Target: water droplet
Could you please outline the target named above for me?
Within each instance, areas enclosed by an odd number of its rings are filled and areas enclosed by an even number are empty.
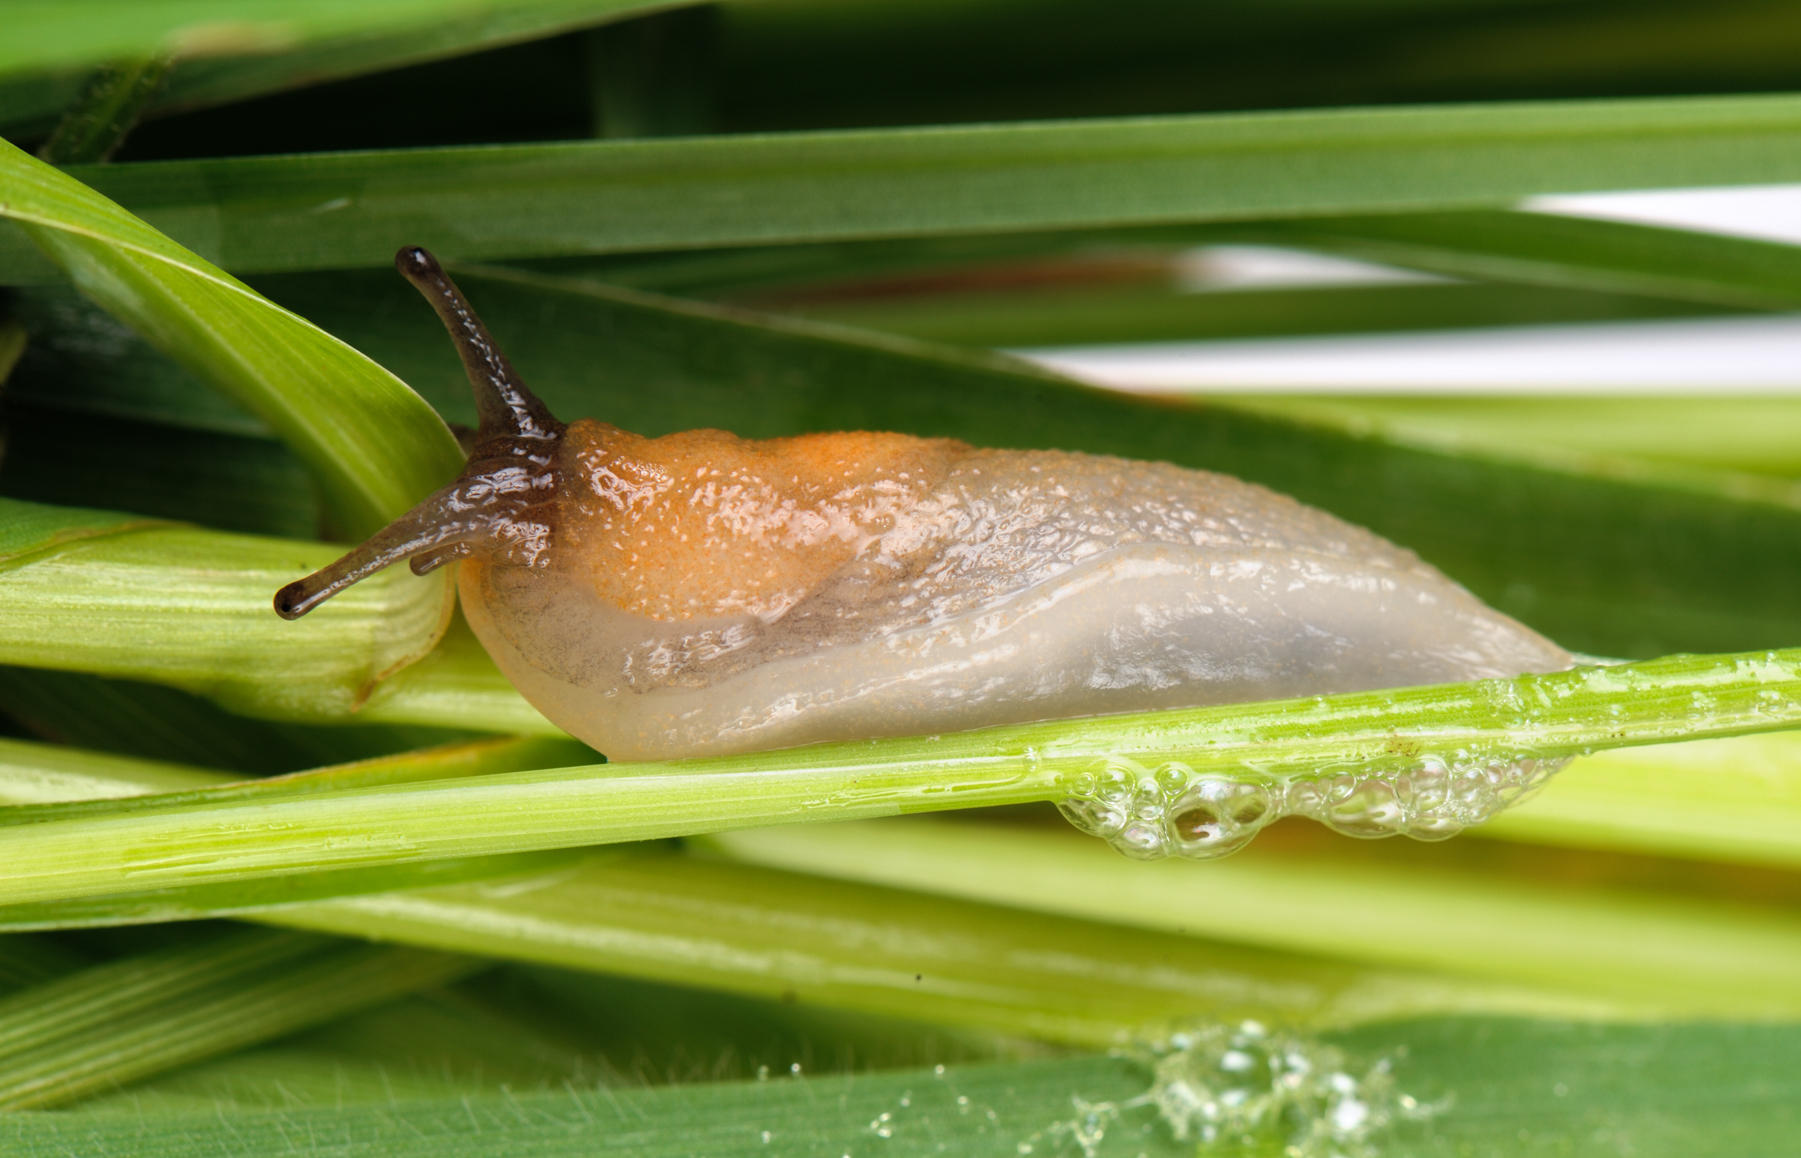
[[[1323,816],[1317,818],[1336,831],[1348,836],[1372,838],[1388,836],[1400,831],[1406,820],[1392,783],[1371,779],[1354,783],[1350,791]]]
[[[1393,774],[1371,774],[1354,767],[1283,781],[1247,769],[1236,777],[1200,773],[1180,761],[1169,761],[1152,770],[1126,757],[1112,756],[1100,767],[1075,779],[1076,792],[1060,804],[1063,814],[1076,828],[1102,838],[1128,857],[1150,860],[1174,855],[1195,859],[1219,858],[1243,847],[1269,824],[1285,816],[1306,816],[1349,836],[1371,838],[1402,834],[1426,841],[1443,840],[1521,800],[1540,788],[1565,761],[1497,758],[1493,753],[1459,750],[1448,755],[1423,755],[1415,767]]]
[[[1234,1026],[1212,1026],[1125,1054],[1148,1068],[1151,1084],[1145,1095],[1119,1103],[1090,1107],[1094,1123],[1116,1122],[1122,1110],[1141,1105],[1151,1106],[1176,1139],[1208,1145],[1225,1142],[1290,1158],[1377,1158],[1376,1142],[1394,1122],[1435,1117],[1445,1107],[1424,1105],[1396,1088],[1390,1058],[1359,1065],[1339,1048],[1249,1022]],[[1081,1139],[1075,1123],[1060,1132]]]

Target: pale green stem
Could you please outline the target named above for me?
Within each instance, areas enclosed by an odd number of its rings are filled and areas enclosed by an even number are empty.
[[[1258,951],[1182,934],[1150,931],[850,883],[844,880],[623,846],[609,853],[523,855],[369,869],[365,881],[330,873],[0,908],[0,924],[64,927],[223,915],[413,945],[908,1017],[1061,1041],[1103,1045],[1158,1032],[1185,1018],[1259,1019],[1286,1024],[1343,1024],[1377,1018],[1479,1010],[1584,1016],[1641,1014],[1656,1004],[1624,1005],[1492,981],[1470,983],[1313,957]],[[88,774],[59,784],[96,796],[115,797],[168,777],[169,766],[37,744],[0,742],[0,774],[44,759]],[[420,765],[526,755],[543,741],[467,745],[230,788],[239,799],[325,790],[342,781],[412,773]],[[483,881],[440,888],[447,868],[474,867]],[[192,770],[188,775],[223,783],[226,775]],[[323,901],[297,904],[316,886]]]
[[[277,802],[196,803],[20,825],[6,834],[8,873],[0,882],[0,903],[68,898],[261,876],[678,836],[803,820],[841,820],[1065,798],[1117,758],[1183,766],[1183,775],[1262,780],[1400,773],[1430,755],[1452,763],[1570,756],[1601,748],[1801,726],[1801,650],[1721,656],[1677,656],[1636,664],[1452,685],[1038,724],[932,737],[832,745],[686,762],[553,769],[453,781],[361,788]]]

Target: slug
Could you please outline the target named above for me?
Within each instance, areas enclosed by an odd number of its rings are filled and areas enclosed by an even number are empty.
[[[466,620],[504,673],[547,718],[616,760],[660,759],[1044,719],[1433,683],[1567,668],[1569,654],[1483,603],[1410,552],[1299,501],[1218,473],[1081,453],[980,449],[949,439],[854,431],[750,441],[710,428],[648,439],[593,419],[563,424],[526,388],[449,277],[425,249],[405,248],[395,263],[445,322],[475,390],[480,419],[462,475],[339,560],[276,594],[277,613],[293,620],[344,588],[404,558],[419,575],[454,561]]]

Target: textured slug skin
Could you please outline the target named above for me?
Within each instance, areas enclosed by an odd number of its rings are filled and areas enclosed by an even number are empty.
[[[955,442],[859,432],[756,442],[705,429],[648,440],[596,422],[574,423],[558,453],[551,559],[529,567],[478,554],[461,563],[460,588],[467,619],[509,679],[552,721],[615,759],[660,759],[1080,715],[1424,684],[1567,668],[1567,652],[1482,603],[1409,552],[1297,501],[1220,474],[1076,453],[976,450]]]

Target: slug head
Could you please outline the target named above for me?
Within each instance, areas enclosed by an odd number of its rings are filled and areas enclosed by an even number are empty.
[[[469,459],[460,475],[362,544],[322,570],[281,588],[274,598],[275,609],[284,619],[297,619],[339,591],[405,558],[420,576],[477,550],[509,562],[537,566],[548,551],[556,484],[555,457],[565,428],[524,385],[458,289],[428,250],[407,246],[396,255],[396,269],[426,297],[449,331],[475,394],[479,425],[469,445]]]

